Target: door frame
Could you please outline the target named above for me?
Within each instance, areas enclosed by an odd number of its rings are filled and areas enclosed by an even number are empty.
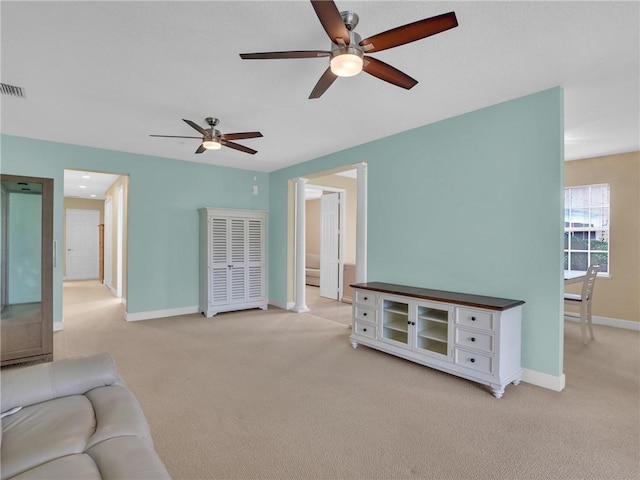
[[[304,206],[304,189],[307,179],[303,177],[289,178],[288,187],[293,193],[289,205],[293,214],[293,221],[289,223],[292,227],[293,238],[289,246],[289,256],[294,255],[293,270],[288,269],[287,278],[288,285],[292,286],[293,302],[289,302],[290,296],[282,307],[300,313],[310,311],[306,305],[305,268],[304,262],[306,250],[304,230],[306,226],[306,214]],[[368,194],[367,190],[368,166],[365,160],[355,164],[345,165],[342,169],[332,171],[334,172],[357,169],[357,179],[356,244],[356,258],[355,283],[365,283],[367,279],[367,226]],[[312,175],[323,173],[319,171]]]
[[[104,269],[104,283],[115,296],[115,292],[112,285],[113,283],[113,269],[112,265],[113,261],[113,198],[107,197],[104,202]]]

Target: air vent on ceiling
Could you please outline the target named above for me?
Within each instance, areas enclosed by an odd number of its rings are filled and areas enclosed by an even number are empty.
[[[16,86],[3,83],[0,83],[0,90],[3,95],[9,95],[22,98],[25,98],[24,89],[21,87]]]

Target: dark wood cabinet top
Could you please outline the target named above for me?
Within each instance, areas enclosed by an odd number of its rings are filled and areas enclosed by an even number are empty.
[[[503,311],[524,304],[524,301],[494,297],[462,293],[407,286],[378,282],[369,282],[367,283],[355,284],[349,285],[353,288],[368,290],[383,293],[400,295],[420,299],[444,302],[480,308]]]

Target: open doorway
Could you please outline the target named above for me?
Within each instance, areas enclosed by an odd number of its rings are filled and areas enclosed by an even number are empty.
[[[358,236],[358,208],[364,207],[366,213],[366,196],[362,199],[358,192],[358,169],[346,167],[335,171],[322,172],[305,177],[303,182],[296,180],[294,189],[299,190],[299,184],[304,185],[304,201],[302,209],[292,207],[297,200],[294,191],[290,198],[292,203],[290,211],[291,231],[296,229],[300,219],[300,210],[304,209],[303,221],[305,233],[301,243],[299,232],[291,232],[289,255],[291,268],[290,283],[295,303],[290,303],[289,308],[298,311],[311,311],[317,315],[338,320],[342,323],[350,324],[351,308],[351,291],[350,284],[355,283]],[[304,289],[304,300],[300,302],[300,289]]]
[[[63,316],[71,298],[79,299],[78,295],[67,298],[68,287],[73,284],[77,287],[82,282],[100,286],[120,303],[126,304],[126,271],[127,245],[126,238],[128,186],[128,175],[66,169],[64,173],[64,218],[63,261],[64,267]],[[58,325],[56,329],[62,329],[64,325]]]

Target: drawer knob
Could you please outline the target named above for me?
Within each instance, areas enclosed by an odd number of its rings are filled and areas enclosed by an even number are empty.
[[[366,311],[365,313],[364,311],[363,316],[365,316],[366,318],[367,314]]]
[[[476,338],[475,337],[471,337],[470,340],[471,342],[475,342],[476,340]]]
[[[366,295],[364,298],[365,301],[369,299],[368,298]]]
[[[363,331],[366,332],[367,330],[367,328],[363,328]]]
[[[472,316],[471,319],[471,321],[476,321],[476,317],[474,316]]]
[[[473,363],[475,363],[475,358],[470,358],[470,362]]]

